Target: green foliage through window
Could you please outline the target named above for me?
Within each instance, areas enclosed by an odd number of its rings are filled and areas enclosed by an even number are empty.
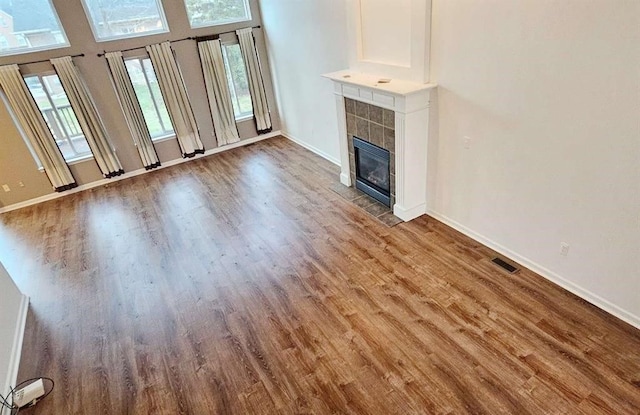
[[[249,7],[247,0],[185,0],[185,3],[192,28],[193,27],[211,26],[250,20],[251,18]]]
[[[163,98],[158,83],[153,66],[149,58],[133,58],[125,60],[125,64],[141,107],[146,124],[152,139],[160,139],[174,134],[174,130]]]
[[[234,109],[235,119],[247,117],[253,115],[253,108],[248,83],[248,79],[245,65],[240,48],[239,44],[223,44],[222,49],[228,83]]]

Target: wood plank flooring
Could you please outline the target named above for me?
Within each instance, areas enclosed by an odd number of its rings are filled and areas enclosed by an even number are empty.
[[[338,168],[283,138],[276,138],[21,210],[0,215],[0,259],[31,299],[19,379],[47,375],[57,382],[52,396],[23,414],[602,414],[640,414],[640,332],[526,270],[510,276],[491,263],[493,252],[427,216],[389,228],[329,189],[338,180]]]

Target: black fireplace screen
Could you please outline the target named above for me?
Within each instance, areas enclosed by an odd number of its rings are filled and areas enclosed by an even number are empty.
[[[381,202],[387,206],[390,206],[390,155],[389,151],[362,140],[354,136],[353,139],[356,170],[356,188],[368,194]]]

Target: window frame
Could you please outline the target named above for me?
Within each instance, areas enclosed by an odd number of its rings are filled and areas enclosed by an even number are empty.
[[[72,106],[69,102],[69,107],[78,122],[78,127],[89,149],[88,153],[81,153],[71,158],[67,159],[64,153],[61,149],[55,136],[48,124],[45,115],[37,104],[37,101],[27,83],[27,78],[31,78],[36,77],[42,86],[48,102],[54,110],[57,122],[63,124],[62,118],[58,112],[58,108],[56,107],[50,94],[45,85],[43,77],[52,76],[58,77],[58,82],[60,82],[58,75],[55,71],[48,71],[31,74],[21,75],[37,108],[47,124],[47,127],[50,131],[63,158],[68,165],[71,165],[94,159],[93,153],[80,124],[76,113]],[[21,128],[16,122],[16,125],[21,131],[24,140],[39,166],[39,170],[43,170],[42,164],[29,142],[25,138]],[[71,138],[64,128],[64,140],[71,142]],[[66,100],[69,101],[66,92],[63,88]],[[73,144],[69,143],[70,147],[73,149]],[[13,112],[11,117],[14,117]]]
[[[58,25],[59,31],[60,29],[60,34],[65,41],[62,43],[58,43],[53,45],[49,45],[37,47],[30,47],[8,50],[0,51],[0,57],[12,56],[17,55],[28,53],[32,53],[44,51],[51,50],[66,48],[71,46],[65,31],[64,27],[61,22],[57,11],[53,4],[52,0],[42,0],[48,2],[52,10],[55,21]]]
[[[250,21],[253,19],[249,0],[242,0],[244,4],[246,12],[246,18],[235,19],[231,19],[218,22],[213,22],[198,24],[193,24],[190,12],[185,0],[182,0],[184,6],[186,11],[187,16],[191,29],[197,29],[202,28],[219,26]]]
[[[148,76],[145,70],[144,63],[143,61],[148,60],[155,73],[155,69],[148,55],[144,55],[140,56],[135,56],[124,58],[125,68],[130,79],[131,79],[131,75],[125,62],[136,60],[139,62],[145,81],[145,83],[148,89],[153,102],[153,106],[159,121],[162,125],[162,117],[159,110],[157,102],[150,84]],[[160,90],[160,97],[162,100],[168,115],[169,115],[169,119],[171,128],[171,132],[155,137],[151,136],[151,132],[148,124],[146,118],[144,118],[144,111],[141,106],[140,106],[147,129],[151,138],[152,142],[156,143],[175,138],[176,136],[175,128],[167,107],[161,92]],[[139,106],[140,104],[140,99],[136,92],[136,98],[138,101]],[[131,82],[134,88],[134,94],[135,92],[135,86],[132,79]]]
[[[233,80],[233,72],[230,69],[229,60],[228,62],[226,47],[229,46],[239,45],[239,41],[231,41],[227,42],[221,42],[221,45],[223,60],[225,67],[225,71],[228,75],[233,81],[233,89],[231,85],[227,85],[230,89],[229,93],[237,99],[237,94],[235,86],[235,80]],[[234,118],[236,122],[240,122],[250,120],[254,118],[253,98],[249,92],[251,103],[251,112],[237,116],[234,108]],[[242,62],[247,80],[249,76],[246,69],[246,62],[244,62],[244,58],[241,53]],[[239,109],[239,102],[238,104],[237,104]]]
[[[162,29],[137,33],[135,32],[101,38],[99,37],[97,29],[88,4],[86,3],[92,0],[81,0],[82,6],[91,29],[94,39],[97,43],[106,42],[117,40],[149,36],[166,33],[169,33],[170,31],[163,5],[161,0],[150,0],[155,2],[158,7],[159,15],[162,25]]]

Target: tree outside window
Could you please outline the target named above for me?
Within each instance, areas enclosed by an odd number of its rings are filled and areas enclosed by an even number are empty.
[[[192,27],[198,27],[218,25],[250,20],[251,18],[249,6],[247,0],[184,0]]]

